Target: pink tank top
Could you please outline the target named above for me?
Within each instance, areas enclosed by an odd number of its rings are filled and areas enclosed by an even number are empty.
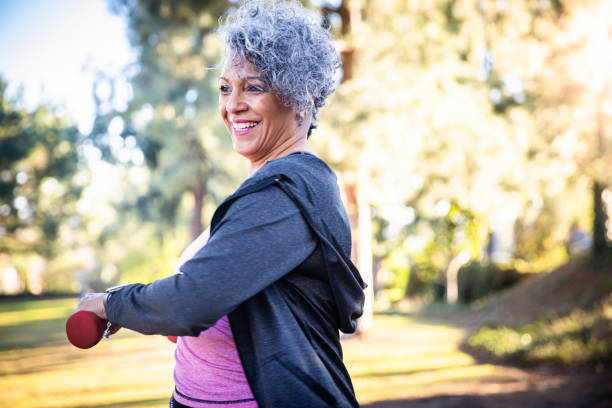
[[[178,337],[175,353],[175,363],[174,377],[176,388],[174,392],[174,397],[179,403],[196,408],[222,407],[243,408],[253,408],[258,407],[246,378],[236,347],[228,318],[224,316],[216,322],[214,326],[202,332],[196,337],[186,336]],[[209,236],[208,228],[185,250],[179,259],[179,266],[194,256],[197,251],[207,243]]]

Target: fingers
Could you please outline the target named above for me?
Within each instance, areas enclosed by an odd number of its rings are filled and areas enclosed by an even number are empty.
[[[77,311],[83,310],[92,312],[102,319],[107,319],[106,311],[104,305],[103,299],[105,295],[104,293],[88,293],[79,300],[77,307]]]

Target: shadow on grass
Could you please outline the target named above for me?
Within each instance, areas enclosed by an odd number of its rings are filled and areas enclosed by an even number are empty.
[[[56,295],[0,295],[0,312],[22,311],[50,307],[56,307],[59,305],[73,304],[75,307],[79,299],[76,295],[68,294],[60,294]]]
[[[473,318],[474,312],[469,306],[461,304],[451,305],[439,302],[434,303],[426,304],[416,310],[407,312],[393,309],[381,311],[377,311],[375,315],[386,316],[403,317],[412,320],[417,323],[425,324],[431,326],[446,326],[464,329],[470,329],[479,323]]]
[[[409,370],[393,371],[382,371],[374,372],[370,371],[366,373],[362,374],[355,374],[351,375],[352,378],[356,378],[385,377],[398,376],[419,374],[424,373],[433,373],[442,372],[451,369],[456,369],[472,367],[474,365],[470,363],[470,364],[457,365],[451,364],[437,367],[433,368],[418,368]]]
[[[499,393],[483,395],[446,395],[424,398],[389,400],[362,405],[362,408],[461,408],[467,407],[472,408],[495,408],[499,407],[512,408],[535,408],[548,407],[571,408],[612,408],[612,391],[597,389],[598,385],[595,381],[585,388],[585,384],[571,382],[562,386],[541,390],[532,390],[504,393]]]
[[[69,405],[64,408],[120,408],[143,407],[149,407],[153,406],[168,405],[170,398],[170,394],[167,398],[149,399],[140,400],[125,402],[119,402],[107,404],[83,405],[84,404],[73,405]]]
[[[65,323],[77,302],[77,298],[72,296],[55,296],[47,297],[18,296],[14,297],[0,297],[0,351],[19,349],[29,349],[44,346],[52,346],[66,344]]]
[[[65,332],[65,323],[68,316],[62,318],[34,320],[12,325],[0,326],[0,351],[18,349],[35,348],[43,346],[49,346],[66,344],[67,340]]]

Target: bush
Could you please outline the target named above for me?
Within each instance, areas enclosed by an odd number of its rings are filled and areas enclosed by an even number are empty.
[[[601,363],[608,364],[612,363],[612,294],[609,298],[593,309],[587,310],[577,309],[567,316],[550,319],[546,319],[515,329],[506,327],[490,328],[483,328],[469,339],[469,345],[474,348],[484,350],[500,358],[526,363],[537,363],[541,362],[558,363],[569,365]]]
[[[406,296],[414,296],[421,295],[431,290],[431,286],[435,283],[434,278],[438,272],[432,268],[425,265],[416,264],[412,266],[411,273],[407,282],[405,292]]]
[[[473,262],[459,269],[458,276],[458,283],[459,301],[465,303],[469,303],[511,286],[519,282],[529,276],[528,274],[520,273],[513,269],[503,269],[493,263],[485,264],[477,262]]]

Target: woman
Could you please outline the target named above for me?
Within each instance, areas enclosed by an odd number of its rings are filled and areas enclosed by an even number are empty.
[[[249,178],[216,209],[209,229],[188,248],[178,274],[146,285],[138,284],[126,285],[110,293],[87,295],[79,305],[79,309],[93,311],[114,324],[148,334],[179,336],[175,353],[175,389],[170,406],[211,407],[347,407],[358,406],[349,376],[343,363],[338,330],[349,333],[356,329],[356,320],[362,313],[364,284],[350,260],[350,230],[333,171],[314,154],[308,142],[317,111],[333,91],[339,62],[330,34],[320,26],[318,17],[296,2],[250,1],[230,13],[219,30],[228,51],[218,85],[220,113],[231,135],[234,149],[249,161]]]

